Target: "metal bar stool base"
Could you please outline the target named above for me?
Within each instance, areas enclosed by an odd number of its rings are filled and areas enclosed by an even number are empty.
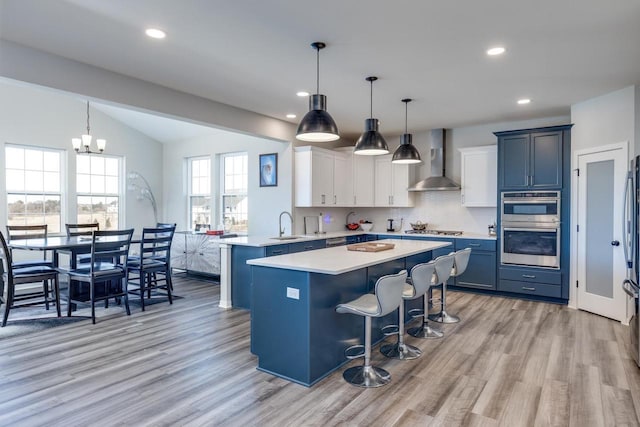
[[[439,313],[432,314],[428,316],[429,320],[431,320],[435,322],[447,324],[458,323],[460,320],[460,318],[454,315],[449,315],[446,311],[442,311]]]
[[[432,339],[442,338],[444,335],[444,333],[427,325],[422,324],[418,327],[408,329],[407,333],[412,336],[417,338]]]
[[[343,372],[343,378],[349,383],[358,387],[371,388],[379,387],[388,384],[391,379],[390,373],[383,369],[372,366],[356,366],[348,369]]]
[[[416,347],[410,345],[404,344],[396,343],[394,344],[389,344],[383,345],[380,349],[380,351],[385,357],[403,360],[412,360],[420,357],[422,353],[421,350]]]

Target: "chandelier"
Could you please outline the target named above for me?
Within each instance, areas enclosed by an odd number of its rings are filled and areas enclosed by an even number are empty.
[[[90,131],[89,101],[87,101],[87,123],[86,134],[82,134],[80,138],[72,138],[72,145],[74,149],[77,153],[90,154],[101,154],[104,152],[106,145],[106,139],[96,139],[96,143],[98,151],[96,152],[90,149],[92,138]]]

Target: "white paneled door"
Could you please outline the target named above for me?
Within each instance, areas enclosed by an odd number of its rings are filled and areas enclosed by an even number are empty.
[[[615,144],[577,153],[579,173],[577,177],[578,213],[577,252],[577,276],[578,280],[577,299],[577,308],[620,321],[626,322],[626,295],[620,286],[626,275],[622,238],[623,198],[628,164],[627,144]]]

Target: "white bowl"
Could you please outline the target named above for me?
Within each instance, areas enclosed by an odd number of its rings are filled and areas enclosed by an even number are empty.
[[[363,231],[367,232],[371,231],[373,227],[373,223],[360,223],[360,227]]]

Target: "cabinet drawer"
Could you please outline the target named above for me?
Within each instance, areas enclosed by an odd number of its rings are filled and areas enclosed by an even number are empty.
[[[289,253],[293,253],[313,250],[325,248],[326,246],[326,240],[322,239],[323,240],[315,240],[303,242],[298,242],[289,244]]]
[[[560,285],[562,282],[562,275],[560,271],[554,271],[538,269],[522,269],[500,268],[500,279],[520,281],[551,284]]]
[[[458,250],[464,249],[468,247],[474,250],[478,250],[489,251],[496,252],[496,240],[474,239],[455,239],[455,249]]]
[[[266,257],[280,255],[289,253],[289,245],[285,244],[286,245],[275,245],[266,247]]]
[[[500,279],[498,286],[498,290],[508,292],[540,296],[544,296],[557,298],[561,298],[561,286],[557,285],[527,282],[507,280]]]

